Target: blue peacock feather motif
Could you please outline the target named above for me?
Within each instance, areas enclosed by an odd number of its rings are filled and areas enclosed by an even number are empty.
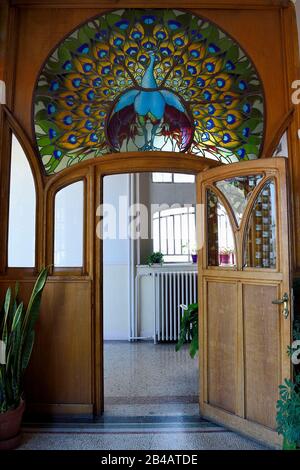
[[[62,42],[47,60],[40,75],[35,92],[34,113],[37,144],[47,174],[52,174],[83,160],[114,152],[161,150],[184,152],[229,163],[259,157],[263,138],[264,114],[264,101],[262,87],[255,68],[245,53],[234,40],[209,21],[198,16],[177,10],[163,9],[126,9],[104,14],[87,22]]]

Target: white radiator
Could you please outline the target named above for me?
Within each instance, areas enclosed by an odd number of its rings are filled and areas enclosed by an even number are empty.
[[[197,302],[197,272],[168,272],[166,273],[155,273],[155,289],[156,297],[155,301],[156,319],[156,340],[160,342],[163,341],[177,341],[180,333],[180,323],[183,311],[180,305],[184,304],[186,305]]]

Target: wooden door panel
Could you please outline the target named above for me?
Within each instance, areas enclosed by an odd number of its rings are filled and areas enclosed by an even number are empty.
[[[277,306],[272,304],[272,301],[278,297],[278,287],[272,285],[244,284],[243,290],[244,332],[245,362],[245,415],[247,419],[274,429],[276,428],[276,409],[274,405],[278,397],[278,387],[280,380],[280,343],[279,339],[280,323],[280,313]]]
[[[208,281],[207,286],[207,298],[212,299],[207,306],[207,322],[208,332],[210,340],[208,344],[208,402],[223,409],[233,413],[235,412],[235,398],[236,390],[235,381],[236,359],[236,342],[237,332],[236,328],[237,304],[237,292],[235,283],[226,283],[222,282]],[[221,303],[219,299],[224,299]]]

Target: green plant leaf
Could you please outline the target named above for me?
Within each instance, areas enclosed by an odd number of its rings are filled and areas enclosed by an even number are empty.
[[[2,309],[3,313],[1,336],[6,338],[6,364],[0,364],[0,413],[5,412],[18,406],[22,392],[22,385],[24,370],[28,365],[33,348],[35,332],[34,331],[35,324],[38,317],[42,292],[47,278],[48,271],[46,267],[40,273],[34,286],[26,311],[25,310],[22,302],[18,304],[18,285],[16,283],[13,294],[11,287],[7,290]]]
[[[23,355],[21,369],[24,370],[27,368],[31,355],[33,349],[35,336],[35,332],[36,331],[32,330],[29,335],[25,346],[23,350]]]

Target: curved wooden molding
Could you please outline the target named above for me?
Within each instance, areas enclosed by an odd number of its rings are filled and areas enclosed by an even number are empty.
[[[288,128],[293,118],[295,109],[293,106],[284,117],[273,138],[269,144],[266,151],[261,156],[261,158],[271,158],[280,142],[281,138]]]
[[[46,190],[60,179],[64,180],[73,179],[76,174],[81,174],[83,170],[89,167],[98,167],[103,176],[111,174],[143,172],[177,172],[194,174],[208,169],[222,165],[219,161],[214,160],[187,154],[176,153],[172,152],[141,152],[113,153],[105,156],[87,160],[65,169],[58,173],[47,177]]]
[[[39,158],[28,136],[6,105],[2,105],[3,114],[8,126],[18,140],[25,154],[31,169],[36,191],[36,235],[35,268],[39,269],[44,265],[43,261],[44,257],[44,242],[42,234],[43,233],[44,203],[43,204],[44,196],[45,178],[44,180],[42,169],[39,163]]]

